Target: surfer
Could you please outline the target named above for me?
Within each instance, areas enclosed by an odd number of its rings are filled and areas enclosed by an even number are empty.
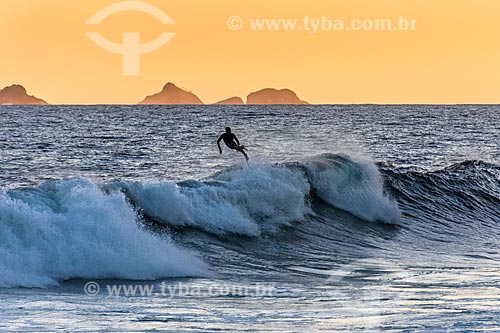
[[[245,152],[246,148],[242,145],[240,145],[240,143],[236,136],[231,132],[231,128],[226,126],[225,130],[226,132],[224,133],[218,138],[217,143],[219,150],[220,154],[222,154],[222,150],[220,145],[220,141],[223,140],[227,147],[235,150],[242,153],[248,162],[249,158]]]

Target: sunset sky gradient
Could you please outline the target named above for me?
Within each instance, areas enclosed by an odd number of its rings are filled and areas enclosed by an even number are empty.
[[[161,9],[175,21],[175,25],[165,26],[147,13],[123,12],[109,17],[98,26],[89,26],[84,23],[96,13],[117,0],[0,0],[0,87],[16,83],[24,85],[29,93],[55,104],[97,104],[137,103],[147,95],[158,92],[168,80],[193,92],[207,104],[233,96],[245,97],[248,93],[266,87],[289,88],[297,92],[299,97],[311,103],[500,103],[500,1],[496,0],[376,0],[241,0],[186,1],[152,0],[144,1]],[[417,31],[407,32],[346,31],[309,33],[304,31],[256,32],[246,25],[239,31],[231,31],[226,24],[227,19],[234,14],[246,20],[252,18],[279,18],[328,17],[333,19],[396,18],[400,16],[418,20]],[[176,36],[162,48],[141,58],[141,75],[134,77],[123,76],[121,57],[97,46],[84,34],[95,29],[110,40],[120,42],[124,31],[138,31],[143,41],[153,40],[163,31],[175,32]]]

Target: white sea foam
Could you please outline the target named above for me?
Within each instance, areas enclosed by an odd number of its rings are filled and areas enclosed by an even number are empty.
[[[207,266],[193,254],[175,245],[172,240],[164,238],[160,239],[139,226],[135,211],[126,201],[122,193],[105,193],[96,185],[88,181],[72,180],[68,181],[49,182],[36,189],[17,190],[0,193],[0,286],[46,286],[68,278],[107,278],[148,279],[171,276],[190,276],[207,274]]]
[[[169,224],[180,226],[193,226],[214,233],[221,234],[229,232],[253,236],[259,235],[263,231],[275,230],[281,225],[287,224],[292,221],[302,220],[309,211],[305,198],[309,192],[309,185],[304,177],[283,167],[264,165],[253,165],[252,167],[226,171],[205,182],[189,181],[176,185],[169,183],[144,184],[136,183],[123,183],[118,185],[124,187],[135,203],[148,215]]]
[[[65,279],[78,277],[94,278],[152,279],[157,277],[207,275],[207,266],[192,253],[179,247],[169,238],[159,238],[141,226],[136,209],[146,216],[168,225],[193,227],[217,234],[236,233],[255,237],[264,232],[276,232],[280,227],[294,221],[302,221],[312,212],[308,201],[311,190],[328,203],[368,221],[397,222],[400,214],[397,203],[384,193],[382,180],[375,164],[367,159],[355,159],[342,155],[322,155],[304,162],[291,165],[261,165],[226,170],[204,181],[186,181],[176,184],[163,182],[150,184],[134,183],[115,183],[99,186],[89,181],[79,180],[51,181],[37,188],[0,191],[0,286],[45,286]]]
[[[123,183],[109,184],[111,188],[122,188],[136,205],[149,217],[169,225],[195,227],[215,234],[236,233],[251,236],[257,236],[264,232],[275,231],[293,221],[302,221],[311,211],[308,201],[311,188],[325,201],[330,204],[368,221],[379,221],[389,223],[398,223],[400,213],[396,202],[384,193],[382,180],[375,164],[369,159],[356,158],[356,160],[344,155],[324,155],[293,165],[277,165],[255,164],[248,167],[226,170],[204,181],[189,180],[176,184],[163,182],[147,184],[137,183]]]
[[[389,197],[384,192],[383,181],[377,168],[371,159],[359,157],[353,158],[341,155],[331,155],[327,154],[316,157],[305,163],[307,169],[314,187],[318,195],[329,204],[349,212],[363,219],[370,221],[378,221],[388,223],[397,223],[400,218],[400,212],[396,201]]]

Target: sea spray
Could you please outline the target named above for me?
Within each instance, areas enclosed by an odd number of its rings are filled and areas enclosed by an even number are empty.
[[[161,277],[202,275],[207,274],[207,266],[193,254],[177,246],[168,238],[159,238],[146,231],[138,224],[135,211],[127,202],[123,194],[119,192],[105,194],[96,184],[82,180],[52,181],[44,184],[38,188],[14,190],[0,193],[0,286],[44,286],[56,283],[61,280],[78,277],[83,278],[105,278],[150,279]]]

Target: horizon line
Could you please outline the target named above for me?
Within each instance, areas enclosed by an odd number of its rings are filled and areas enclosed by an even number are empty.
[[[428,102],[420,103],[381,103],[361,102],[359,103],[319,103],[297,104],[278,104],[280,103],[272,104],[219,104],[215,103],[205,104],[162,104],[120,103],[58,103],[36,104],[0,104],[0,106],[40,106],[44,107],[55,106],[141,106],[145,107],[150,106],[200,106],[198,107],[211,106],[225,107],[232,106],[282,106],[284,105],[289,106],[321,106],[344,105],[381,105],[379,106],[388,105],[434,105],[500,105],[500,102],[496,103],[474,103],[476,102],[468,103],[426,103]]]

